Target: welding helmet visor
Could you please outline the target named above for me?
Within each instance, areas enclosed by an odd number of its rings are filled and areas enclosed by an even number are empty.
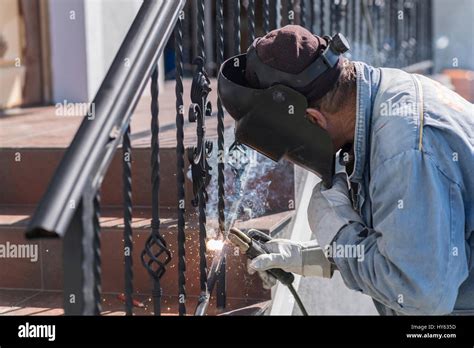
[[[223,104],[229,113],[236,121],[235,136],[237,140],[275,161],[285,158],[298,165],[318,175],[326,185],[330,186],[334,172],[334,158],[332,142],[327,132],[309,120],[306,115],[308,104],[305,96],[293,89],[281,84],[276,84],[265,89],[254,89],[249,87],[245,79],[246,55],[242,54],[229,59],[222,65],[218,78],[218,93]]]

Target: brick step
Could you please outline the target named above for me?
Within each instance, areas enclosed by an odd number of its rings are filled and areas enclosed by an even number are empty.
[[[62,291],[62,241],[58,239],[27,240],[23,237],[26,225],[33,208],[25,206],[2,206],[0,210],[0,245],[25,244],[38,245],[38,260],[32,262],[27,259],[6,258],[0,259],[0,289],[26,289],[40,291]],[[104,208],[101,212],[102,289],[104,293],[122,293],[124,284],[123,251],[123,230],[122,209]],[[245,269],[246,256],[232,253],[227,257],[227,295],[230,299],[250,301],[254,303],[268,300],[270,296],[269,292],[263,289],[258,277],[249,275]],[[150,277],[141,263],[140,254],[150,232],[151,220],[151,209],[141,208],[134,210],[133,228],[134,234],[133,266],[134,274],[134,290],[136,294],[149,296],[152,286]],[[177,224],[176,213],[169,209],[160,209],[161,232],[171,250],[173,257],[162,280],[163,294],[168,297],[178,294],[177,247]],[[186,218],[186,233],[187,237],[186,250],[187,269],[186,274],[186,290],[189,297],[197,297],[200,291],[199,282],[198,222],[196,214],[188,214]],[[243,228],[255,227],[268,232],[289,221],[292,214],[290,211],[246,221],[237,221],[236,226]],[[217,227],[217,221],[210,220],[207,225],[208,230]],[[209,266],[213,255],[209,251],[208,260]]]
[[[46,190],[51,179],[66,150],[62,148],[11,148],[7,149],[0,149],[0,168],[6,168],[7,170],[0,171],[0,205],[36,205]],[[261,173],[261,176],[249,180],[247,186],[248,190],[253,190],[258,184],[263,183],[269,187],[266,197],[254,197],[265,201],[266,213],[276,213],[288,210],[289,202],[294,200],[294,193],[293,166],[287,162],[282,162],[267,172]],[[134,206],[151,206],[151,176],[150,162],[151,150],[147,148],[135,148],[132,153],[132,190]],[[172,148],[163,148],[160,152],[161,161],[160,168],[161,177],[160,192],[160,207],[175,207],[177,198],[176,179],[176,150]],[[117,151],[105,177],[101,189],[101,201],[104,206],[122,206],[123,198],[122,167],[122,150]],[[192,208],[191,203],[193,189],[191,180],[186,177],[185,182],[186,205],[188,209]],[[226,192],[231,192],[234,188],[234,176],[229,167],[225,170],[226,182]],[[216,188],[209,195],[217,195]],[[185,168],[189,168],[187,162]]]
[[[54,173],[66,150],[62,148],[13,148],[0,150],[0,167],[9,169],[0,172],[0,205],[36,205],[44,194]],[[150,178],[150,149],[140,148],[132,150],[132,185],[134,205],[149,206],[151,201],[150,194],[151,189]],[[176,206],[176,171],[175,150],[168,148],[161,151],[161,190],[160,203],[164,206]],[[122,186],[122,174],[121,151],[117,151],[106,175],[101,190],[101,196],[102,204],[121,206],[123,201]],[[192,189],[191,182],[186,180],[186,194],[191,195]],[[21,160],[16,161],[17,157]]]

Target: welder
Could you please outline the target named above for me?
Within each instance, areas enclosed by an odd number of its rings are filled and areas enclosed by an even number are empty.
[[[219,73],[218,92],[227,111],[236,120],[235,135],[238,141],[276,161],[284,158],[318,175],[323,180],[314,188],[307,212],[310,227],[316,239],[309,242],[275,239],[264,244],[269,252],[254,258],[249,265],[253,271],[258,271],[268,287],[276,281],[266,270],[278,269],[306,276],[331,277],[334,271],[340,272],[346,286],[372,297],[379,314],[386,315],[426,314],[474,314],[474,106],[454,92],[427,77],[389,68],[376,68],[362,62],[348,60],[346,52],[351,48],[342,34],[320,37],[299,26],[289,25],[256,39],[245,54],[232,57],[223,64]],[[343,252],[356,248],[364,252],[362,256]],[[342,169],[336,173],[336,162],[343,164]]]

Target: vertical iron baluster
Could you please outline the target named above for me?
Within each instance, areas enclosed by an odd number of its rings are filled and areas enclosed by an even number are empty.
[[[233,12],[234,20],[233,24],[234,36],[234,53],[235,55],[240,54],[241,49],[241,45],[240,24],[240,0],[234,0],[233,4],[234,4]]]
[[[377,39],[380,61],[381,65],[384,65],[385,63],[386,56],[384,48],[384,33],[383,31],[386,25],[387,24],[383,22],[383,18],[384,8],[385,4],[384,1],[380,1],[376,2],[377,7],[376,18],[376,23]]]
[[[64,288],[63,303],[65,315],[99,315],[101,311],[101,289],[100,228],[99,219],[100,215],[98,190],[93,187],[92,180],[89,179],[87,183],[80,201],[77,204],[73,201],[69,203],[74,205],[75,212],[63,240],[63,269],[68,270],[64,274]]]
[[[249,0],[248,5],[247,12],[248,10],[248,46],[250,46],[255,39],[255,0]]]
[[[151,233],[146,242],[145,247],[141,254],[141,260],[143,265],[147,270],[153,280],[153,287],[152,294],[154,305],[154,315],[161,315],[161,304],[162,290],[160,284],[160,280],[166,271],[166,266],[171,260],[171,254],[164,239],[160,233],[159,196],[160,181],[159,134],[159,109],[158,98],[159,94],[158,75],[158,65],[156,65],[153,71],[151,79],[151,129],[152,133],[151,148],[152,149],[151,158],[152,174],[151,172],[152,190],[152,214]]]
[[[411,60],[410,64],[412,64],[416,63],[417,59],[418,43],[419,43],[417,35],[417,21],[418,15],[416,3],[416,0],[411,1],[411,9],[410,7],[411,16],[411,20],[410,24],[411,26],[409,43],[410,45],[411,56]]]
[[[422,28],[421,29],[423,33],[422,35],[423,39],[421,42],[423,43],[423,52],[422,59],[427,60],[432,58],[432,47],[431,43],[432,37],[432,0],[425,0],[420,2],[420,6],[422,14],[421,15],[423,18]]]
[[[206,237],[207,237],[206,233],[206,197],[204,192],[205,191],[201,189],[198,194],[199,225],[199,252],[200,260],[199,264],[200,268],[200,284],[201,296],[209,296],[208,292],[207,279],[208,272],[207,267],[207,260]]]
[[[123,185],[124,217],[124,245],[125,281],[124,285],[125,291],[125,309],[126,315],[133,315],[133,301],[132,297],[133,291],[133,242],[132,219],[132,179],[131,166],[132,160],[130,135],[131,131],[130,123],[123,137],[122,150],[123,160],[122,158],[123,170]]]
[[[364,30],[365,26],[365,22],[363,14],[363,8],[364,4],[362,0],[359,4],[358,9],[358,26],[357,24],[358,30],[358,40],[359,46],[358,55],[358,59],[364,60],[365,58],[364,36],[365,31]]]
[[[177,237],[178,247],[178,291],[179,313],[181,316],[186,314],[186,283],[185,274],[186,270],[185,247],[185,187],[184,130],[183,75],[183,26],[184,12],[182,12],[178,18],[174,33],[175,37],[175,54],[176,76],[175,94],[176,96],[176,123],[177,133],[176,131],[177,141],[176,153],[177,159],[177,195],[178,233]]]
[[[373,17],[372,15],[373,23],[373,27],[375,32],[375,36],[377,44],[377,53],[380,57],[381,49],[381,43],[382,41],[381,36],[380,23],[381,5],[380,1],[374,1],[373,12]]]
[[[358,0],[349,0],[351,4],[350,7],[350,27],[351,25],[350,32],[350,39],[352,44],[351,47],[352,51],[351,53],[352,59],[354,59],[356,46],[355,47],[356,41],[356,10],[357,6],[356,1]]]
[[[307,23],[306,18],[306,1],[304,0],[300,0],[300,25],[306,28]]]
[[[217,96],[217,107],[218,127],[217,126],[218,139],[218,211],[219,229],[222,236],[225,231],[225,216],[224,212],[225,208],[225,189],[225,180],[224,171],[225,155],[224,132],[224,110],[220,98]],[[217,62],[219,69],[224,60],[224,25],[223,0],[217,0],[217,5],[216,9],[217,15],[216,21],[217,25],[216,31],[217,43]]]
[[[398,16],[397,0],[393,0],[395,1],[390,1],[389,6],[389,11],[390,31],[389,36],[391,44],[390,45],[390,53],[389,57],[391,57],[390,61],[390,65],[394,67],[396,66],[396,64],[398,53],[398,40],[397,36],[398,20],[397,16]]]
[[[200,287],[202,296],[208,296],[207,281],[207,257],[206,240],[207,236],[206,225],[206,204],[207,198],[204,186],[200,186],[198,193],[199,226],[199,243]],[[198,6],[198,54],[202,59],[203,67],[202,65],[202,70],[204,70],[206,59],[204,54],[205,50],[204,35],[205,26],[204,5],[204,1],[199,1]],[[206,112],[201,107],[201,112]],[[202,157],[206,155],[201,152]],[[204,97],[204,101],[208,94]],[[198,134],[200,131],[198,127]],[[202,134],[202,135],[204,139],[204,134]]]
[[[400,48],[400,21],[398,17],[399,15],[399,0],[394,0],[394,1],[390,3],[393,4],[393,14],[392,14],[394,22],[394,37],[393,35],[394,41],[394,62],[396,65],[396,67],[399,67],[398,62],[399,62]]]
[[[101,311],[101,254],[100,231],[100,190],[95,194],[93,203],[94,209],[93,221],[94,231],[94,294],[94,298],[95,302],[94,315],[100,315]]]
[[[401,63],[400,67],[406,66],[407,62],[408,47],[408,43],[407,39],[409,34],[408,33],[408,27],[407,23],[409,22],[409,16],[408,12],[407,3],[405,0],[401,0],[401,10],[403,13],[403,19],[400,24],[400,31],[401,45],[401,49],[399,58]]]
[[[220,99],[218,95],[217,100],[217,112],[218,124],[217,128],[218,138],[217,166],[218,172],[218,215],[219,233],[221,238],[224,239],[225,231],[225,179],[224,172],[225,154],[224,131],[224,110]],[[217,52],[217,63],[219,69],[224,60],[224,23],[223,0],[217,0],[216,9],[216,24]],[[225,260],[226,256],[224,254],[223,265],[219,273],[219,278],[216,289],[217,305],[218,308],[225,308],[226,302],[225,300],[226,296],[226,277]],[[249,7],[252,7],[256,4],[250,5],[249,3]]]
[[[291,25],[294,24],[294,0],[287,0],[287,11],[286,15],[288,23],[289,24]]]
[[[310,17],[310,31],[312,32],[314,31],[315,17],[315,0],[310,0],[310,13],[309,11]]]
[[[192,30],[193,26],[192,15],[192,6],[185,6],[184,10],[184,17],[188,19],[184,21],[183,26],[183,62],[185,62],[185,69],[187,70],[188,63],[192,62],[193,52],[193,46],[192,42],[193,38]]]
[[[325,10],[324,5],[325,7],[325,2],[324,0],[320,0],[320,31],[319,35],[325,35]]]
[[[197,2],[197,55],[201,57],[206,63],[205,46],[205,1],[203,0]]]
[[[429,44],[430,43],[432,42],[433,38],[433,5],[432,0],[428,0],[428,2],[426,8],[426,24],[427,36],[426,41],[428,44],[426,45],[426,49],[427,53],[426,59],[433,59],[433,45]],[[432,70],[433,68],[429,69]]]
[[[330,0],[329,3],[329,30],[328,34],[331,35],[332,35],[334,30],[335,24],[335,0]]]
[[[408,57],[408,64],[413,64],[414,62],[413,58],[415,54],[415,45],[414,47],[415,36],[413,32],[413,28],[415,23],[415,18],[414,3],[415,2],[411,1],[409,2],[410,6],[407,11],[408,13],[408,33],[407,37],[409,54]]]
[[[343,1],[344,7],[343,11],[344,25],[344,35],[348,35],[349,33],[349,0],[345,0]]]
[[[99,221],[100,213],[99,206],[100,198],[97,191],[94,187],[91,179],[87,185],[88,185],[83,194],[81,205],[82,238],[81,244],[82,256],[82,296],[83,302],[82,315],[99,315],[101,310],[100,295],[101,290],[100,279],[101,271],[100,264],[100,226]]]
[[[353,6],[351,5],[352,1],[353,0],[347,0],[346,7],[346,29],[347,37],[349,38],[349,42],[351,42],[351,50],[354,43],[354,33],[353,29],[354,15]],[[350,55],[353,56],[353,52],[349,52]]]
[[[416,37],[419,44],[419,45],[416,46],[416,54],[415,58],[418,62],[423,60],[424,58],[422,52],[425,45],[422,30],[424,22],[425,19],[422,11],[421,2],[420,0],[419,0],[417,1],[416,2]]]
[[[419,54],[418,61],[422,61],[427,59],[427,52],[426,48],[427,44],[427,31],[425,30],[427,21],[426,15],[428,10],[427,5],[430,0],[418,0],[417,3],[418,8],[417,10],[418,16],[421,20],[417,22],[419,26],[418,42],[422,45],[418,46]]]
[[[424,0],[421,5],[422,11],[422,15],[424,19],[422,28],[423,34],[423,38],[424,48],[423,59],[427,60],[428,59],[432,59],[432,47],[431,43],[432,37],[432,0]]]
[[[403,30],[403,66],[405,66],[409,64],[410,47],[409,48],[410,28],[410,9],[409,11],[410,1],[408,0],[403,0],[403,2],[402,6],[404,14],[404,18],[402,26]]]
[[[157,64],[152,75],[151,82],[151,113],[152,118],[151,122],[152,134],[152,159],[151,157],[152,170],[152,235],[158,236],[160,227],[159,206],[159,196],[160,176],[159,169],[160,165],[159,150],[159,106],[158,102],[159,92],[159,84],[158,80],[159,68]],[[154,313],[156,316],[161,315],[161,301],[162,291],[160,283],[160,277],[154,276],[154,285],[152,293],[154,302]]]
[[[334,17],[335,23],[334,28],[334,32],[337,33],[341,31],[342,8],[341,1],[343,0],[340,0],[336,3],[335,1],[334,6]]]
[[[366,55],[366,59],[371,60],[367,62],[374,65],[374,56],[376,55],[375,48],[371,39],[371,35],[374,33],[370,30],[369,26],[369,22],[371,19],[372,8],[370,0],[366,0],[363,4],[363,19],[365,27],[365,32],[366,47],[365,51]]]
[[[282,0],[274,0],[275,8],[274,7],[275,13],[275,28],[280,28],[283,24],[283,20],[284,16],[282,15],[283,9]]]
[[[269,0],[264,0],[263,7],[263,30],[265,34],[269,32],[270,30],[270,7]]]
[[[385,67],[388,64],[390,55],[391,55],[391,45],[392,45],[390,41],[391,29],[392,21],[391,23],[390,10],[390,4],[387,0],[384,3],[383,17],[382,15],[383,21],[383,31],[382,33],[383,37],[382,42],[383,40],[383,49],[385,57],[384,64]]]

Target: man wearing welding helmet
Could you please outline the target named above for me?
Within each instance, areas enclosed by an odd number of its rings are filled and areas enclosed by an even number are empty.
[[[268,286],[275,280],[264,271],[279,268],[305,276],[331,277],[334,270],[339,271],[347,287],[372,297],[379,313],[387,315],[420,314],[474,314],[474,106],[459,96],[429,78],[395,69],[375,68],[361,62],[348,61],[342,54],[350,48],[341,33],[331,37],[319,37],[298,26],[287,26],[256,40],[245,54],[234,57],[224,63],[219,74],[219,95],[228,112],[236,121],[236,139],[276,161],[285,158],[319,175],[323,181],[314,188],[308,211],[309,224],[318,241],[304,242],[277,239],[266,244],[271,253],[256,257],[249,266],[260,273]],[[331,252],[334,246],[356,246],[364,252],[363,258]],[[345,172],[334,174],[336,154],[345,166]]]

